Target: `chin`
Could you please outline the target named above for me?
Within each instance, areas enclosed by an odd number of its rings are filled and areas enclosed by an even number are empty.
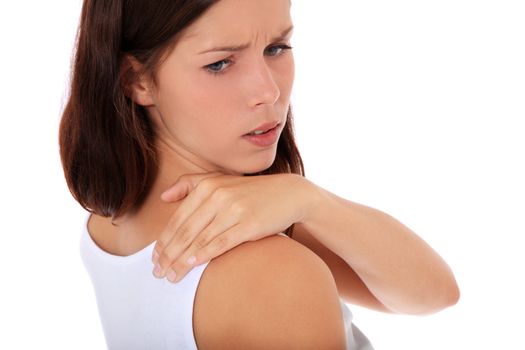
[[[264,159],[252,159],[249,161],[247,160],[243,162],[236,167],[231,169],[233,171],[237,173],[244,174],[253,174],[261,172],[271,167],[274,163],[275,157],[267,157]]]
[[[277,155],[276,148],[272,151],[268,149],[263,152],[256,154],[243,155],[238,157],[234,160],[228,164],[223,163],[220,167],[222,171],[227,173],[243,175],[254,174],[264,171],[271,167],[274,163]]]
[[[274,161],[274,159],[271,160],[262,164],[260,163],[249,168],[245,168],[243,173],[246,174],[253,174],[261,172],[266,170],[272,166]]]

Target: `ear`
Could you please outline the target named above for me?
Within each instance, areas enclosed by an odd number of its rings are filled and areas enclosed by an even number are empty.
[[[122,83],[126,95],[136,103],[143,106],[149,106],[154,105],[153,92],[153,84],[149,78],[143,72],[143,65],[134,57],[130,55],[125,55],[123,62],[123,78]]]

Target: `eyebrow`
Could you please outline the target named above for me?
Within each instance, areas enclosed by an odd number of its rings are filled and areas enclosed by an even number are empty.
[[[199,55],[202,54],[215,51],[223,51],[234,52],[241,51],[249,47],[251,45],[248,43],[246,44],[230,46],[224,46],[216,47],[200,52]],[[283,31],[280,35],[276,37],[271,40],[273,42],[282,40],[293,30],[294,26],[292,24],[291,26]]]

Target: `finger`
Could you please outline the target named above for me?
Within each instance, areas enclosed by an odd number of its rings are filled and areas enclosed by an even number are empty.
[[[245,226],[240,224],[236,224],[221,234],[217,235],[205,246],[199,249],[193,253],[196,259],[196,263],[209,261],[214,258],[219,256],[239,245],[247,241],[247,230]]]
[[[222,174],[218,172],[213,172],[211,173],[187,174],[183,175],[169,188],[161,194],[161,200],[168,202],[175,202],[185,197],[204,179],[211,177],[216,177]]]
[[[197,237],[192,245],[172,264],[168,270],[167,275],[169,281],[176,283],[183,279],[194,267],[205,263],[242,243],[242,239],[239,240],[240,236],[235,228],[241,225],[237,224],[230,225],[231,219],[222,223],[215,224],[215,221],[210,225]]]
[[[199,208],[209,195],[203,191],[192,191],[185,199],[171,216],[164,229],[159,236],[155,245],[152,258],[154,263],[158,262],[159,255],[162,254],[163,249],[172,238],[179,228],[182,223],[194,212]]]
[[[165,244],[164,249],[160,252],[157,264],[160,268],[160,272],[157,277],[164,277],[168,267],[174,263],[177,259],[191,244],[197,235],[205,229],[213,220],[215,216],[215,212],[212,207],[213,203],[211,201],[207,201],[189,216],[180,226],[169,241]]]
[[[195,190],[191,192],[179,206],[175,212],[170,218],[165,228],[161,233],[155,245],[152,258],[153,262],[157,264],[159,256],[169,240],[171,240],[173,236],[183,222],[206,200],[213,197],[214,193],[215,183],[209,184],[200,186]],[[201,181],[206,179],[204,177]]]

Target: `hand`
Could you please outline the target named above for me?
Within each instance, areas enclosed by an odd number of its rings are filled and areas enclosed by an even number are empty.
[[[235,176],[216,173],[184,175],[170,188],[162,194],[161,199],[169,203],[184,199],[172,216],[157,242],[154,249],[153,258],[155,264],[154,275],[160,278],[167,276],[171,282],[178,282],[194,267],[210,260],[246,241],[255,241],[283,231],[296,222],[300,222],[308,208],[311,183],[302,176],[294,174],[282,174],[251,176]]]

